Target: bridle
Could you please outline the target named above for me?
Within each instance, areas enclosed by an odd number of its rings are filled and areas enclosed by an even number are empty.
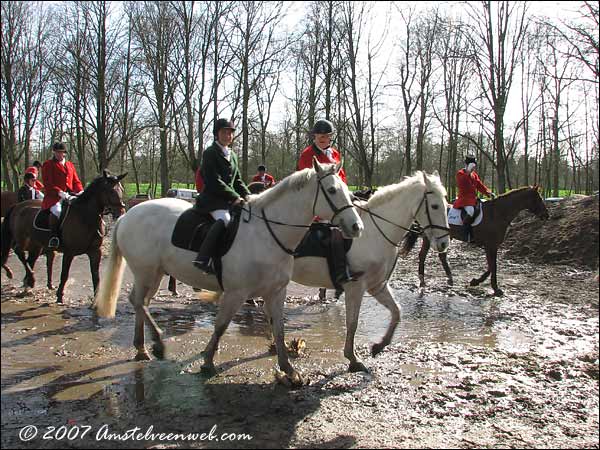
[[[428,195],[432,195],[436,192],[426,190],[413,217],[413,222],[416,222],[416,217],[423,206],[425,204],[427,214],[427,218],[429,223],[426,227],[418,227],[418,230],[411,226],[411,228],[407,228],[391,221],[380,215],[373,212],[369,209],[356,204],[353,205],[358,209],[359,209],[368,213],[377,229],[386,241],[395,247],[399,247],[402,245],[393,241],[387,236],[375,219],[375,217],[407,232],[421,234],[426,230],[430,228],[435,229],[439,229],[445,231],[446,233],[436,239],[442,239],[450,234],[450,228],[434,224],[431,218],[429,207]]]

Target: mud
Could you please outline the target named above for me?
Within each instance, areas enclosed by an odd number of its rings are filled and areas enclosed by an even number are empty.
[[[269,355],[261,307],[245,304],[227,331],[215,360],[219,374],[209,380],[200,374],[201,352],[209,339],[218,305],[197,300],[197,293],[179,283],[177,298],[167,291],[167,277],[151,308],[167,339],[168,360],[135,363],[132,345],[134,314],[125,297],[131,288],[131,275],[127,272],[115,321],[98,321],[90,311],[91,283],[87,259],[77,257],[65,295],[67,306],[54,305],[54,291],[47,291],[43,258],[37,270],[37,288],[25,294],[20,286],[23,272],[13,255],[8,261],[16,276],[10,281],[2,272],[2,448],[263,448],[430,447],[434,448],[505,447],[598,448],[599,371],[598,352],[598,285],[596,273],[568,266],[547,266],[499,255],[499,282],[506,295],[492,298],[489,283],[473,289],[467,282],[484,271],[484,251],[454,241],[448,257],[455,276],[455,287],[448,287],[436,255],[430,254],[426,267],[428,288],[418,289],[416,252],[399,262],[391,281],[403,315],[392,345],[374,359],[369,354],[370,345],[382,337],[389,315],[371,298],[365,296],[356,340],[358,353],[372,373],[348,373],[343,353],[345,322],[343,299],[318,302],[317,291],[291,283],[286,308],[286,339],[303,338],[307,342],[306,355],[291,362],[312,381],[310,385],[293,391],[274,382],[275,357]],[[199,433],[190,441],[146,433]],[[39,434],[28,442],[21,440],[26,426],[36,425]],[[118,438],[107,434],[124,433],[137,427],[142,436]],[[227,440],[240,434],[252,435],[252,440]],[[54,273],[57,285],[60,267],[57,260]],[[214,438],[201,440],[200,433]]]

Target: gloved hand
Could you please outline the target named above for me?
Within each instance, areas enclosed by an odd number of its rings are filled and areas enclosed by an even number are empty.
[[[62,191],[58,193],[60,198],[65,200],[70,201],[76,197],[66,192]]]
[[[243,206],[244,202],[244,199],[242,197],[238,197],[232,204],[233,207],[239,207]]]
[[[496,194],[492,192],[490,192],[489,196],[491,199],[495,199],[496,198]]]

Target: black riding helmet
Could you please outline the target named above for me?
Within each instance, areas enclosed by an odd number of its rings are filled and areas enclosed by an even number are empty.
[[[259,165],[257,169],[257,171],[266,171],[266,169],[265,165]]]
[[[236,128],[233,122],[227,119],[221,118],[215,122],[213,130],[213,134],[216,138],[218,135],[219,130],[224,129],[232,129],[234,132]]]
[[[334,128],[332,122],[322,119],[317,121],[316,121],[313,126],[311,132],[311,134],[333,134],[334,132]]]
[[[467,165],[471,163],[473,163],[477,164],[476,158],[472,155],[467,155],[465,159],[465,164]]]

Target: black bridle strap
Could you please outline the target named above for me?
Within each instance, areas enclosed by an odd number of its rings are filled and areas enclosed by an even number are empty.
[[[265,222],[267,228],[274,239],[281,249],[286,253],[292,256],[296,256],[298,253],[294,250],[289,249],[283,245],[283,244],[278,238],[275,234],[270,224],[271,223],[276,223],[278,222],[271,221],[266,218],[266,215],[264,210],[265,209],[261,210],[262,218]],[[287,225],[285,224],[280,224],[283,225]]]
[[[433,224],[431,218],[427,196],[435,193],[431,191],[426,191],[424,196],[415,214],[415,219],[424,202],[426,206],[426,212],[429,224],[421,229],[424,231],[428,229],[428,228],[437,229],[441,230],[446,231],[446,234],[435,238],[440,239],[450,235],[450,228]]]

